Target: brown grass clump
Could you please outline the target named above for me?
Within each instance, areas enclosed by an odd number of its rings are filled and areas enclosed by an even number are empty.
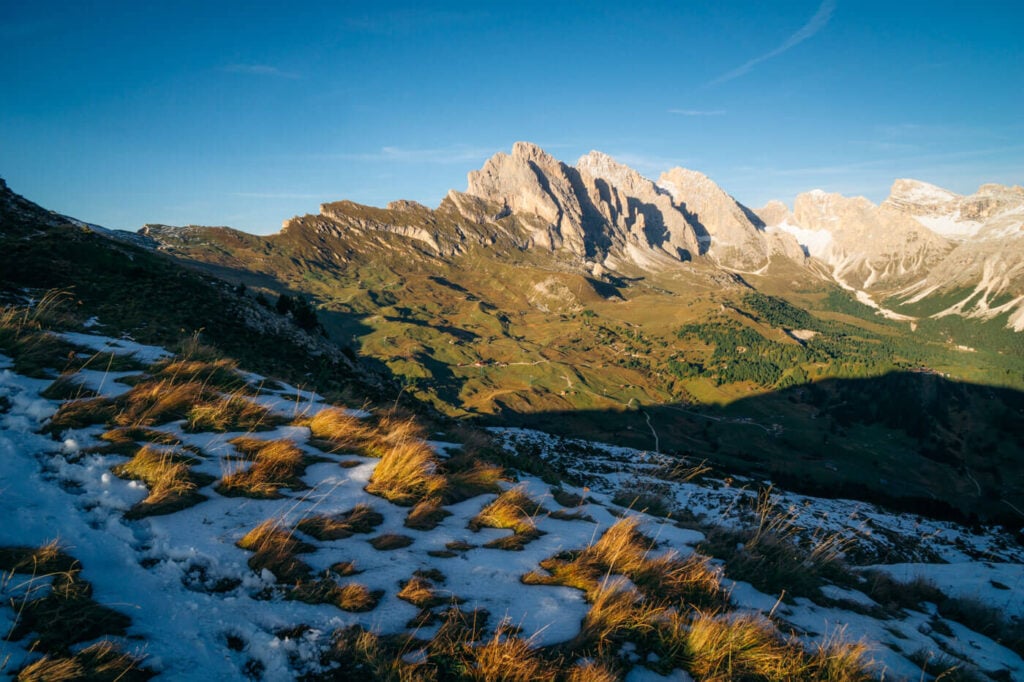
[[[206,498],[196,491],[201,480],[190,471],[189,464],[195,461],[178,453],[160,451],[145,445],[126,463],[113,467],[112,472],[119,477],[139,480],[145,483],[149,491],[147,497],[130,510],[126,516],[137,518],[144,516],[171,513],[198,503]]]
[[[654,558],[649,554],[654,543],[638,531],[636,517],[626,517],[616,522],[591,546],[575,552],[564,552],[539,562],[548,575],[536,572],[527,573],[522,579],[526,584],[554,584],[574,587],[585,592],[589,601],[593,601],[610,575],[619,574],[630,578],[647,600],[653,604],[680,607],[718,607],[727,605],[728,597],[721,585],[721,572],[702,556],[696,554],[681,560],[673,552]]]
[[[220,399],[195,405],[189,410],[185,430],[193,432],[259,431],[272,429],[284,422],[284,419],[272,415],[270,409],[245,398],[236,392]]]
[[[87,389],[75,373],[64,373],[40,393],[41,397],[53,400],[70,400],[96,397],[96,393],[90,389]]]
[[[499,481],[505,478],[505,471],[503,467],[485,462],[474,462],[464,466],[464,458],[451,458],[445,462],[448,484],[445,493],[445,502],[450,503],[457,503],[483,494],[500,493]]]
[[[55,574],[49,588],[37,590],[14,604],[15,611],[20,615],[8,634],[8,639],[14,642],[21,639],[30,633],[34,633],[30,648],[46,653],[65,653],[70,646],[106,635],[123,635],[131,621],[128,616],[103,606],[92,599],[92,585],[80,577],[80,569],[76,568]]]
[[[586,501],[586,497],[574,494],[559,487],[551,489],[551,493],[554,500],[560,505],[564,507],[577,507],[582,506]]]
[[[585,661],[575,665],[569,670],[566,678],[567,682],[618,682],[621,678],[615,671],[604,664],[594,661]]]
[[[340,609],[352,612],[362,612],[371,610],[375,608],[382,594],[378,592],[372,591],[362,584],[350,583],[339,588],[336,599],[334,602]]]
[[[580,633],[575,638],[574,645],[603,655],[611,651],[613,646],[626,639],[637,640],[645,637],[655,630],[657,620],[664,609],[646,603],[639,592],[620,577],[610,582],[602,583],[594,593],[591,607],[583,620]]]
[[[357,533],[369,533],[384,521],[384,516],[365,504],[358,504],[352,509],[334,516],[318,515],[305,518],[296,525],[299,530],[321,541],[345,539]]]
[[[863,642],[849,642],[843,638],[844,630],[840,628],[824,639],[809,655],[809,678],[831,682],[867,682],[875,678],[869,672],[872,663],[869,658],[870,648]]]
[[[69,571],[77,565],[77,561],[62,550],[58,541],[54,540],[42,546],[38,547],[16,546],[0,547],[0,571],[16,573],[22,573],[37,576]]]
[[[558,668],[541,658],[535,650],[531,648],[528,641],[517,637],[503,637],[496,633],[490,640],[475,648],[464,650],[464,654],[470,661],[471,671],[468,677],[472,680],[488,681],[519,682],[552,681],[557,679]]]
[[[279,520],[267,519],[242,537],[237,544],[240,548],[255,552],[247,561],[251,569],[257,572],[267,569],[281,582],[296,582],[308,579],[312,571],[308,565],[296,558],[296,554],[314,551],[315,547],[295,539],[290,529],[285,528]]]
[[[503,492],[493,501],[482,509],[469,523],[469,529],[476,531],[483,527],[502,528],[514,530],[512,535],[496,539],[484,545],[488,548],[515,551],[521,551],[525,545],[541,536],[543,532],[537,529],[533,518],[538,514],[547,512],[542,506],[527,495],[522,487],[516,487]]]
[[[349,449],[356,449],[361,450],[373,435],[374,431],[365,420],[350,414],[342,408],[329,408],[320,411],[309,420],[308,424],[313,438],[323,442],[326,450],[331,451]]]
[[[739,679],[756,679],[782,682],[791,680],[808,679],[806,656],[799,645],[786,643],[776,628],[765,617],[754,614],[733,614],[717,615],[697,612],[690,622],[686,638],[686,658],[690,671],[700,679],[714,682]]]
[[[445,487],[445,478],[437,473],[437,460],[431,448],[423,442],[408,442],[390,447],[384,454],[374,470],[366,489],[369,493],[380,496],[396,504],[410,506],[421,500],[441,495]]]
[[[70,656],[45,657],[28,665],[19,672],[16,679],[20,682],[69,682],[73,680],[88,680],[94,682],[142,682],[154,676],[154,672],[141,667],[141,659],[121,651],[107,640],[91,645],[81,651]]]
[[[426,440],[428,435],[426,430],[412,415],[404,413],[400,410],[393,410],[378,417],[376,425],[376,439],[378,447],[385,449],[390,446],[400,445],[409,442]]]
[[[155,377],[167,379],[177,382],[196,382],[223,391],[236,391],[246,386],[246,382],[239,373],[237,363],[232,360],[223,358],[210,361],[205,361],[189,358],[185,359],[176,359],[159,363],[153,368]]]
[[[517,533],[528,533],[537,531],[533,518],[538,514],[547,512],[541,505],[526,494],[524,488],[520,486],[508,490],[502,493],[493,501],[484,507],[469,523],[469,529],[476,531],[483,527],[487,527],[503,529],[511,529]]]
[[[413,544],[414,540],[409,536],[398,534],[386,533],[371,539],[369,542],[374,548],[380,551],[389,551],[403,548]]]
[[[109,453],[115,453],[130,456],[136,452],[141,444],[145,443],[173,447],[181,446],[182,442],[179,438],[169,433],[143,427],[118,427],[102,433],[99,438],[107,443],[107,445],[99,446],[94,450]]]
[[[236,471],[223,476],[217,490],[221,494],[229,496],[245,496],[259,498],[273,498],[280,497],[279,489],[284,488],[295,490],[307,487],[300,477],[305,471],[307,460],[305,454],[289,439],[281,439],[270,441],[260,441],[250,438],[243,438],[232,441],[239,449],[253,458],[253,463],[248,469]]]
[[[43,433],[58,434],[69,429],[78,429],[97,424],[103,424],[111,422],[119,411],[114,401],[103,397],[96,398],[85,398],[64,402],[43,429]]]
[[[186,419],[194,406],[218,398],[214,392],[198,382],[189,382],[176,384],[168,380],[146,381],[135,386],[128,392],[119,398],[118,402],[122,407],[122,411],[116,415],[114,422],[121,426],[151,426]]]
[[[417,675],[418,665],[407,663],[401,658],[406,649],[408,640],[403,637],[399,642],[383,638],[362,628],[359,624],[334,631],[330,658],[334,666],[332,672],[337,680],[385,680],[391,682],[410,682],[431,679]]]
[[[54,322],[61,321],[63,305],[69,297],[67,292],[48,292],[34,307],[6,306],[0,310],[0,352],[13,358],[16,373],[39,378],[47,376],[47,371],[63,368],[74,355],[75,347],[45,331],[44,327]]]
[[[401,584],[401,589],[396,596],[422,609],[431,609],[451,602],[453,597],[442,595],[436,591],[432,582],[424,577],[415,575],[412,579]]]
[[[356,583],[338,585],[332,578],[325,577],[315,581],[301,581],[286,594],[287,598],[299,600],[311,604],[331,604],[345,611],[352,612],[366,612],[374,609],[383,595],[383,591],[372,591],[364,585]]]
[[[412,529],[425,531],[434,529],[446,517],[451,516],[451,512],[443,508],[439,499],[427,499],[419,502],[409,511],[404,522],[404,526]]]

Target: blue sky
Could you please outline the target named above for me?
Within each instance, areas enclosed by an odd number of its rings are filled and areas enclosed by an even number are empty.
[[[926,2],[851,0],[679,2],[291,2],[0,2],[0,174],[14,190],[49,208],[109,227],[135,230],[145,222],[228,225],[260,234],[274,231],[290,216],[316,211],[320,202],[348,199],[377,206],[402,197],[435,206],[450,188],[465,189],[465,174],[517,140],[532,140],[569,164],[593,148],[607,152],[652,178],[676,164],[705,172],[743,203],[754,207],[816,187],[882,201],[895,177],[915,177],[967,194],[985,182],[1024,184],[1024,47],[1019,2]]]

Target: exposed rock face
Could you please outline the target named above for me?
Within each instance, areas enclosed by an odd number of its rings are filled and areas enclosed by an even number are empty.
[[[530,226],[532,243],[553,250],[565,248],[577,255],[586,255],[583,233],[583,211],[567,173],[569,168],[535,145],[518,141],[513,147],[511,156],[500,152],[489,159],[481,170],[469,172],[467,194],[502,203],[509,212],[538,217]]]
[[[746,208],[704,174],[679,167],[666,171],[654,182],[603,153],[592,150],[570,167],[529,142],[517,142],[509,153],[499,152],[468,176],[467,192],[450,191],[436,210],[411,201],[396,201],[381,209],[343,201],[321,205],[320,215],[293,218],[270,240],[298,242],[314,259],[343,263],[370,249],[396,256],[413,252],[431,257],[456,258],[477,245],[500,255],[515,250],[541,250],[556,259],[561,267],[585,271],[595,276],[672,270],[691,260],[734,272],[764,274],[775,257],[804,265],[820,262],[809,271],[857,291],[862,301],[914,306],[932,296],[962,290],[965,298],[937,313],[987,317],[1009,313],[1010,326],[1024,331],[1024,188],[987,185],[966,197],[917,180],[897,179],[887,200],[877,206],[863,197],[847,197],[815,190],[797,196],[792,211],[779,201],[755,211]],[[146,226],[141,232],[167,249],[198,250],[211,238],[210,230],[222,230],[218,239],[256,250],[243,234],[221,228]]]
[[[797,196],[792,214],[776,201],[757,211],[772,232],[785,232],[794,236],[811,255],[825,262],[839,282],[903,304],[920,304],[932,296],[958,294],[957,302],[931,314],[937,317],[954,314],[987,319],[1008,313],[1008,326],[1024,332],[1024,188],[984,184],[977,193],[966,197],[924,182],[902,179],[895,181],[889,197],[878,207],[862,197],[849,198],[816,190]]]
[[[481,170],[469,173],[467,194],[499,204],[531,226],[532,244],[555,250],[566,250],[575,255],[600,262],[610,258],[609,264],[637,261],[648,267],[665,263],[664,256],[678,262],[704,255],[723,266],[741,269],[762,268],[773,253],[802,257],[795,240],[765,235],[760,220],[703,174],[678,168],[664,174],[657,184],[597,150],[580,158],[574,168],[558,161],[534,145],[521,142],[514,144],[511,156],[500,152],[486,162]]]

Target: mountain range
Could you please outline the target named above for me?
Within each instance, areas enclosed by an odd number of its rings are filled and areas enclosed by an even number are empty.
[[[985,320],[997,319],[1017,332],[1024,329],[1024,188],[986,185],[967,197],[916,180],[897,180],[883,204],[815,190],[797,196],[792,210],[776,200],[759,209],[749,209],[700,172],[675,167],[652,181],[601,152],[590,152],[570,167],[531,143],[518,142],[510,154],[496,153],[480,170],[469,173],[466,192],[450,191],[434,211],[414,202],[397,201],[380,210],[343,201],[321,205],[320,215],[285,220],[281,235],[266,239],[269,244],[289,238],[325,245],[324,260],[337,259],[338,244],[353,235],[374,235],[356,247],[371,248],[384,243],[404,248],[382,234],[397,235],[413,248],[439,258],[456,258],[473,245],[489,247],[497,258],[515,249],[549,253],[563,265],[604,279],[670,270],[684,264],[742,274],[763,274],[780,258],[855,293],[858,299],[895,319],[957,315]],[[197,240],[245,242],[246,236],[216,228],[172,228],[148,224],[140,231],[164,248],[207,259],[193,246]]]

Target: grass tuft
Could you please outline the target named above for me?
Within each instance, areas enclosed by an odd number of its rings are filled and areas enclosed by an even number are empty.
[[[15,604],[15,611],[20,615],[7,636],[12,642],[34,633],[30,647],[44,653],[67,653],[69,647],[75,644],[92,640],[105,635],[123,635],[131,621],[130,617],[102,605],[92,599],[92,585],[80,577],[80,569],[76,568],[55,574],[49,587],[33,591]]]
[[[403,548],[409,546],[414,542],[413,538],[400,534],[388,533],[380,535],[369,540],[369,543],[376,549],[380,551],[389,551]]]
[[[16,679],[20,682],[68,682],[72,681],[105,682],[140,682],[150,679],[155,673],[141,666],[142,660],[121,651],[109,641],[100,641],[70,656],[47,656],[28,665],[19,672]]]
[[[216,400],[194,405],[188,412],[185,430],[192,432],[210,432],[244,431],[248,432],[272,429],[284,422],[284,419],[274,416],[269,409],[244,397],[236,392]]]
[[[410,506],[422,500],[441,495],[445,487],[445,478],[437,473],[437,461],[433,451],[427,444],[420,442],[407,442],[390,447],[384,454],[374,470],[366,487],[367,492],[380,496],[396,504]]]
[[[299,530],[321,541],[328,541],[348,538],[357,533],[369,533],[384,521],[384,516],[365,504],[358,504],[352,509],[334,516],[318,515],[305,518],[296,525]]]
[[[279,489],[284,488],[299,490],[307,487],[301,477],[305,470],[307,460],[305,455],[292,441],[285,439],[266,441],[244,437],[231,441],[241,452],[253,459],[251,466],[223,476],[216,490],[224,496],[244,496],[258,498],[273,498],[280,497]]]
[[[404,522],[405,527],[417,530],[426,531],[434,529],[446,518],[453,514],[441,506],[440,500],[434,499],[427,499],[419,502],[409,511]]]
[[[149,492],[146,498],[136,505],[125,516],[134,519],[150,515],[168,514],[201,502],[207,498],[196,492],[200,482],[208,482],[191,473],[189,465],[193,460],[177,453],[157,450],[147,445],[138,450],[132,459],[123,464],[113,467],[112,472],[119,477],[143,481],[147,487]]]
[[[327,408],[319,412],[307,422],[313,438],[324,443],[324,449],[331,451],[351,449],[361,450],[373,435],[374,431],[364,420],[351,414],[342,408]]]
[[[296,582],[309,579],[312,571],[308,565],[296,558],[296,554],[314,551],[315,547],[296,539],[291,531],[276,519],[267,519],[242,537],[237,544],[240,548],[255,552],[248,560],[249,567],[258,573],[267,568],[280,582]]]

